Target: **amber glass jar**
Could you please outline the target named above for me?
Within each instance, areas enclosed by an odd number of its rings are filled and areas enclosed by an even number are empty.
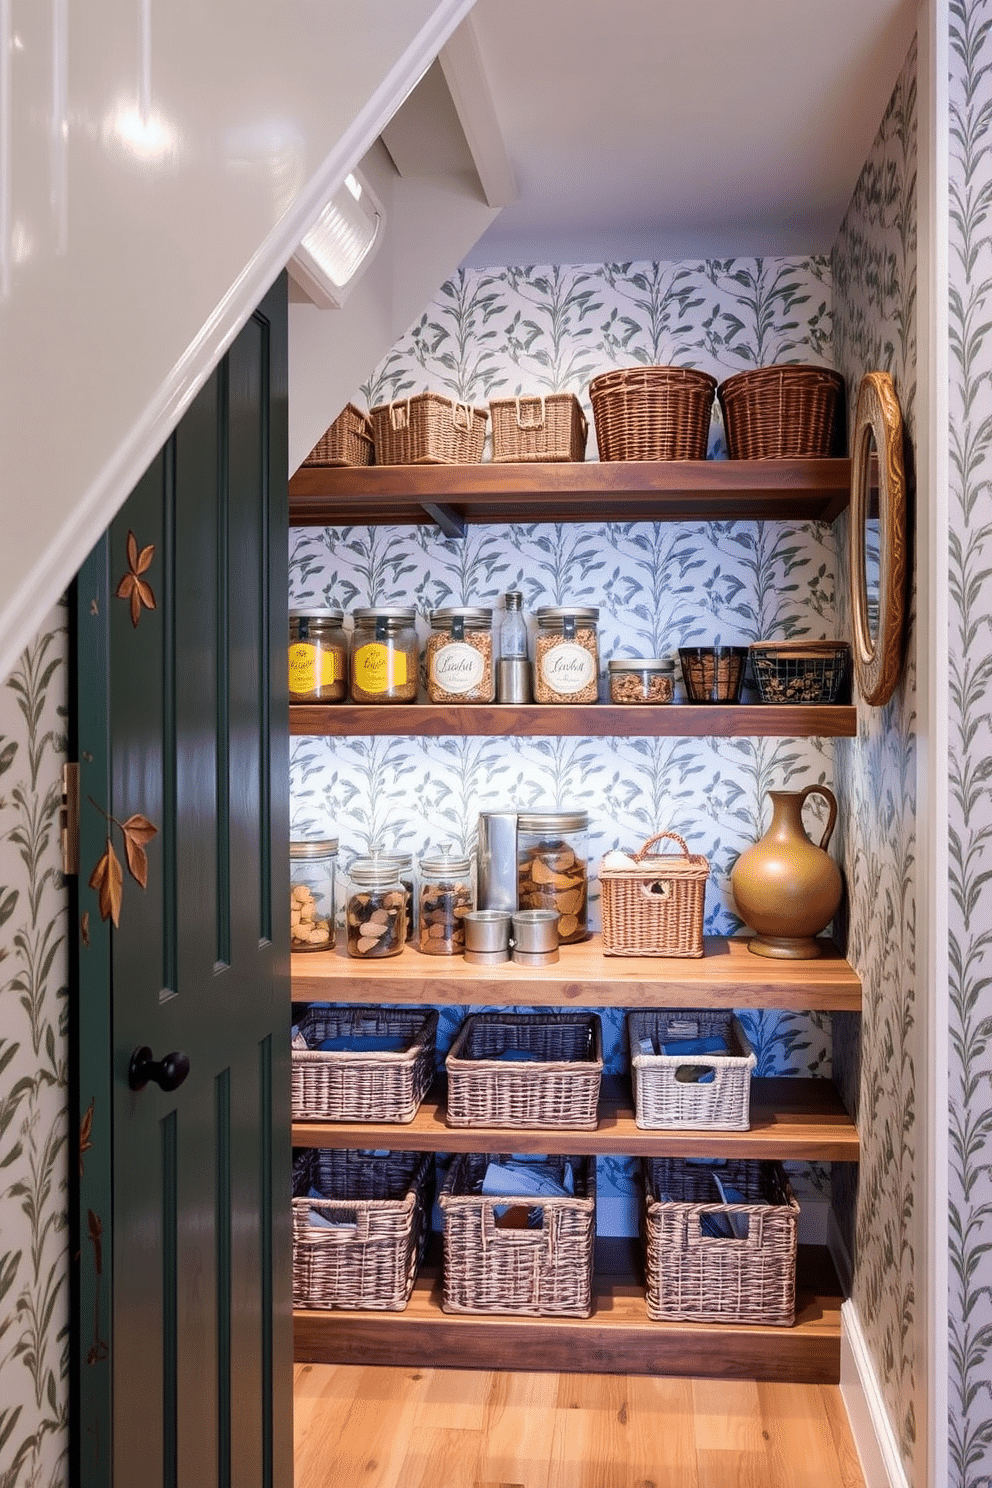
[[[290,702],[337,702],[346,698],[348,686],[348,638],[343,626],[343,612],[339,609],[302,609],[292,611],[289,618],[288,685]]]
[[[351,699],[356,702],[379,704],[414,702],[417,696],[419,669],[419,646],[416,628],[416,609],[403,607],[376,607],[355,610],[351,652],[350,681]]]

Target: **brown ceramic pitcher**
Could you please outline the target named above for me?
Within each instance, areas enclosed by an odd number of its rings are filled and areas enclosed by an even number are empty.
[[[756,934],[747,944],[754,954],[783,959],[814,959],[822,953],[822,943],[815,938],[833,918],[841,899],[842,887],[839,869],[826,851],[837,817],[837,800],[828,788],[814,783],[800,792],[770,791],[773,813],[771,824],[762,839],[740,856],[731,874],[731,886],[739,916]],[[829,817],[819,846],[813,843],[804,829],[802,809],[810,794],[820,794],[829,804]]]

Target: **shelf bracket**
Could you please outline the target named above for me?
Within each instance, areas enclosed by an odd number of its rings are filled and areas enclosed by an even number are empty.
[[[466,520],[453,508],[446,505],[421,502],[422,509],[438,527],[444,536],[448,538],[460,539],[464,538],[466,529]]]

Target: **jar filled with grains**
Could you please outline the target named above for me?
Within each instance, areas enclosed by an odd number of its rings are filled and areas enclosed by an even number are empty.
[[[465,944],[464,917],[475,908],[475,893],[470,858],[452,854],[448,849],[420,859],[419,926],[419,945],[422,952],[435,955],[462,955]]]
[[[339,609],[301,609],[292,611],[289,616],[288,685],[290,702],[314,701],[334,702],[343,700],[347,696],[348,680],[348,638],[343,626],[343,612]]]
[[[608,664],[610,702],[615,704],[638,705],[672,703],[675,691],[675,671],[673,658],[613,658]]]
[[[457,702],[492,702],[495,697],[495,673],[493,663],[493,646],[492,609],[480,607],[453,607],[433,611],[430,616],[432,633],[427,642],[427,680],[430,699],[434,703]]]
[[[559,942],[565,944],[584,940],[588,937],[587,811],[520,813],[517,824],[518,901],[520,909],[551,909],[559,913]]]
[[[352,701],[376,704],[390,704],[416,701],[419,669],[419,645],[416,628],[416,609],[404,607],[374,607],[355,609],[350,671]]]
[[[597,625],[599,612],[597,607],[543,607],[536,612],[538,630],[535,642],[534,681],[534,698],[538,704],[579,703],[597,702],[599,665]]]
[[[338,846],[338,838],[328,838],[321,840],[295,840],[290,843],[291,881],[290,906],[291,930],[291,950],[295,952],[333,949],[335,942],[335,875]]]
[[[358,958],[383,958],[399,954],[403,947],[406,935],[406,891],[400,879],[395,863],[368,857],[354,860],[350,870],[350,890],[346,908],[347,948],[349,955]]]

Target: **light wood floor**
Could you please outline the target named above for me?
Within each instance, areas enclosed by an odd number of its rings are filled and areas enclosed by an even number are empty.
[[[295,1371],[296,1488],[581,1488],[865,1488],[837,1387],[610,1375],[523,1373],[349,1366],[297,1365]]]

